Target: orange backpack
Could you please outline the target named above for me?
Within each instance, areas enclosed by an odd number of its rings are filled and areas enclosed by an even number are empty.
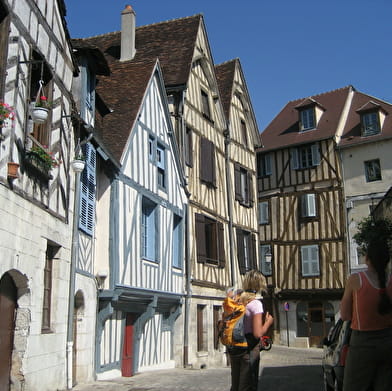
[[[243,322],[245,311],[245,306],[236,302],[230,298],[226,298],[223,305],[224,311],[222,319],[218,323],[218,336],[221,343],[226,346],[231,347],[247,347],[248,345],[246,340],[243,326]]]

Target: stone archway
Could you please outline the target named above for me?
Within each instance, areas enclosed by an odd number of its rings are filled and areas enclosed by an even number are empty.
[[[12,269],[2,275],[2,281],[4,276],[10,282],[11,280],[15,289],[16,299],[14,318],[13,340],[11,356],[10,379],[10,390],[15,391],[21,391],[25,388],[24,383],[25,381],[22,369],[23,360],[27,347],[27,339],[30,332],[31,313],[30,306],[30,291],[28,285],[28,280],[27,276],[14,269]],[[18,345],[18,349],[14,348]]]

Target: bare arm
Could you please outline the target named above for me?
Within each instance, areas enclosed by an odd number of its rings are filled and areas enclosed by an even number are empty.
[[[360,285],[359,279],[358,275],[354,274],[349,277],[347,281],[345,289],[340,305],[340,313],[342,320],[352,320],[353,295],[354,291],[358,289]]]
[[[253,333],[254,337],[258,339],[265,335],[270,327],[273,323],[273,317],[267,312],[266,311],[265,321],[263,324],[262,319],[262,313],[255,314],[253,317]]]

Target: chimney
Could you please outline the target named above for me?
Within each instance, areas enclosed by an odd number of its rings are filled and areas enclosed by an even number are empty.
[[[121,12],[121,56],[120,61],[125,61],[132,60],[134,57],[136,52],[135,45],[135,33],[136,15],[134,11],[130,5],[126,5],[125,9]]]

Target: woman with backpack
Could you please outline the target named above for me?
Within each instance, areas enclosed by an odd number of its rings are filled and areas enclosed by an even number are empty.
[[[260,338],[266,334],[273,322],[273,317],[267,312],[265,316],[265,320],[263,323],[263,306],[260,300],[256,300],[256,293],[266,289],[265,277],[258,270],[251,270],[245,276],[243,282],[243,292],[240,297],[241,302],[246,306],[243,325],[246,338],[248,345],[246,348],[242,347],[229,347],[228,352],[230,357],[231,367],[231,383],[232,381],[231,391],[257,391],[259,372],[260,350]]]
[[[368,267],[366,271],[353,274],[348,278],[340,308],[342,320],[351,320],[352,335],[351,336],[350,345],[345,367],[343,389],[345,391],[365,391],[371,389],[375,391],[392,391],[392,278],[387,278],[386,269],[390,259],[388,241],[382,234],[378,235],[377,230],[379,226],[375,221],[374,226],[375,233],[366,244],[366,263]]]

